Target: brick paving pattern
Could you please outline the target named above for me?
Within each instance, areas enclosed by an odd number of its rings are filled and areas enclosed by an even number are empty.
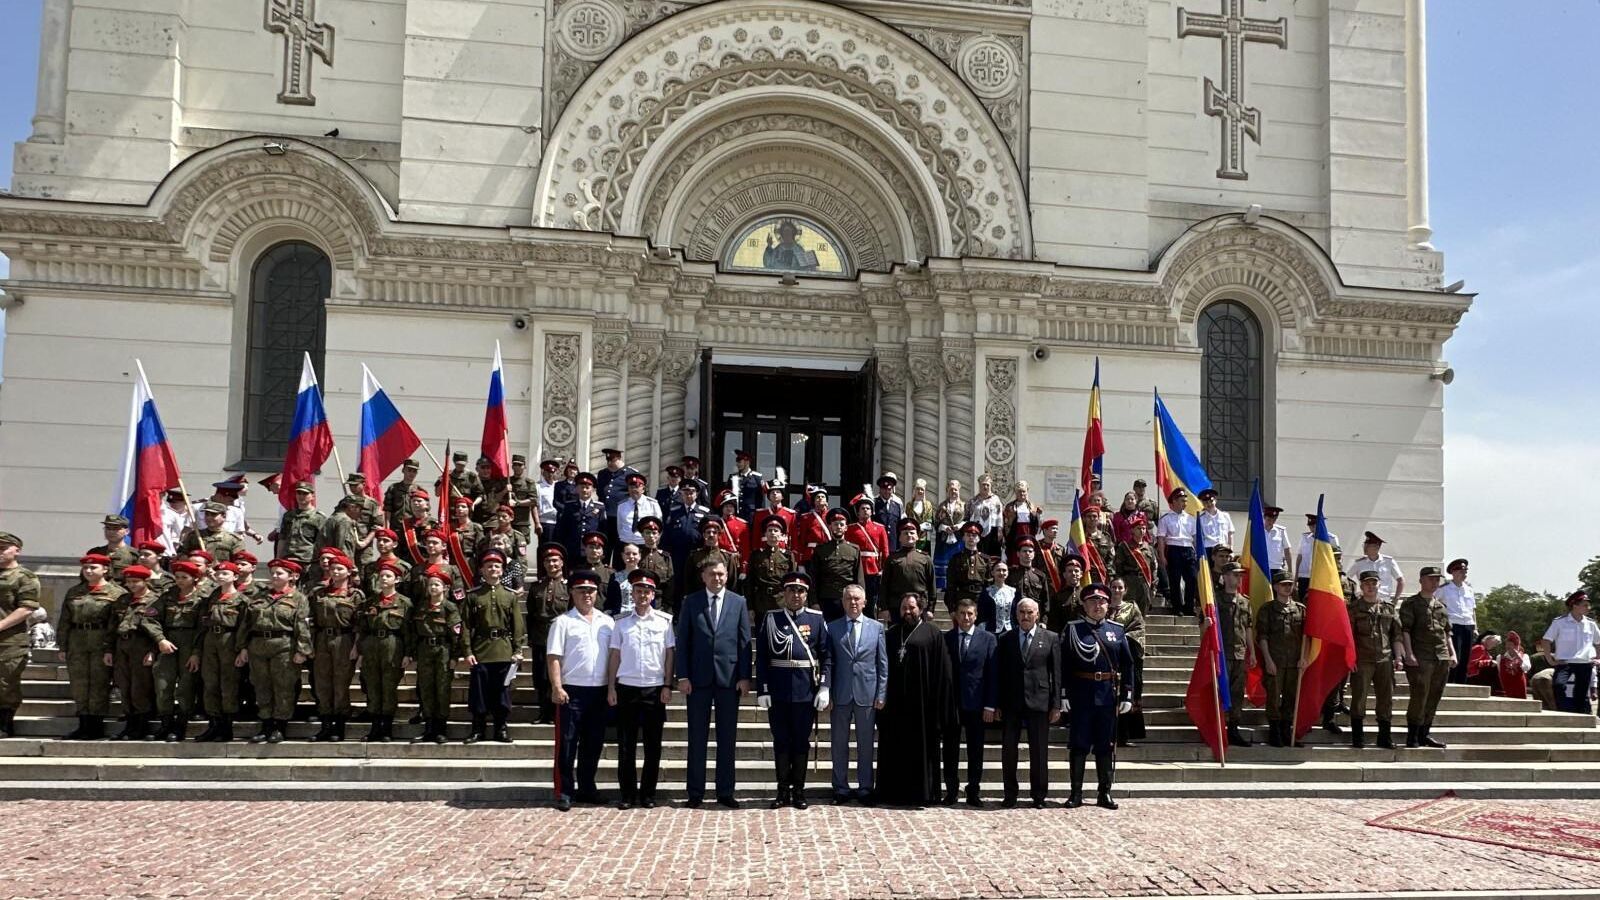
[[[546,807],[447,803],[125,802],[20,801],[7,804],[6,864],[0,866],[0,897],[246,897],[443,898],[466,897],[739,898],[743,900],[928,897],[1151,896],[1258,893],[1600,888],[1600,863],[1369,827],[1365,820],[1412,804],[1389,800],[1130,800],[1122,810],[894,810],[817,806],[805,811],[580,808],[564,815]],[[1600,817],[1600,801],[1540,802],[1542,809],[1578,816]]]

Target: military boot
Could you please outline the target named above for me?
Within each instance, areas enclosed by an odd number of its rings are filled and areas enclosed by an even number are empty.
[[[89,739],[89,724],[90,716],[80,715],[78,718],[78,727],[62,737],[63,739],[70,740],[82,740]]]
[[[187,717],[179,714],[173,714],[165,717],[161,735],[162,739],[167,742],[177,742],[183,740],[187,727]]]
[[[14,736],[14,722],[15,710],[11,709],[0,709],[0,738],[7,738]]]
[[[1097,778],[1097,806],[1112,810],[1118,809],[1119,805],[1111,796],[1111,790],[1114,778],[1115,766],[1114,756],[1110,753],[1096,753],[1095,762]]]
[[[443,744],[447,742],[447,719],[441,717],[431,720],[433,722],[434,734],[433,742],[436,744]]]
[[[1343,729],[1335,722],[1333,713],[1330,711],[1323,716],[1320,724],[1322,728],[1332,734],[1337,735],[1342,733]]]
[[[220,717],[211,716],[207,718],[207,727],[199,734],[194,739],[195,742],[211,742],[216,738],[220,727]]]
[[[286,738],[286,732],[289,720],[280,719],[276,719],[271,721],[272,727],[268,739],[268,743],[282,743]]]
[[[809,805],[805,797],[805,786],[808,758],[805,752],[795,754],[791,761],[790,795],[791,805],[794,809],[801,810],[807,809]]]
[[[1251,747],[1253,742],[1242,732],[1238,725],[1229,725],[1227,731],[1227,738],[1230,746],[1243,747]]]
[[[1382,748],[1391,750],[1395,749],[1391,733],[1391,721],[1387,719],[1377,719],[1378,729],[1378,735],[1376,741],[1376,746]]]
[[[413,744],[427,742],[433,742],[437,734],[435,727],[435,720],[431,718],[426,718],[423,722],[423,730],[409,741]]]
[[[789,805],[789,784],[791,757],[785,752],[780,752],[775,755],[777,789],[775,798],[769,804],[770,809],[779,809]]]
[[[344,741],[346,736],[345,729],[347,720],[345,716],[336,716],[334,719],[334,726],[328,739],[331,742],[338,743]]]
[[[1405,745],[1406,749],[1416,749],[1419,745],[1419,740],[1418,736],[1419,728],[1408,724],[1407,729],[1407,737]]]
[[[1364,718],[1352,716],[1350,727],[1350,747],[1357,749],[1363,749],[1365,746],[1364,731]]]
[[[128,713],[124,718],[124,727],[110,739],[118,741],[132,740],[136,738],[142,739],[144,737],[143,728],[139,721],[140,717],[136,714]]]
[[[275,721],[269,719],[264,719],[260,721],[260,725],[257,733],[248,739],[246,743],[257,744],[265,743],[269,740]]]
[[[512,743],[505,716],[502,714],[494,716],[494,740],[501,743]]]
[[[312,742],[319,742],[330,741],[332,737],[334,727],[335,717],[331,715],[320,717],[319,730],[308,739]]]
[[[214,742],[225,743],[231,742],[234,738],[234,717],[231,715],[225,715],[221,717],[217,732],[211,740]]]
[[[1281,722],[1275,721],[1269,721],[1269,735],[1268,742],[1271,747],[1284,747],[1282,735]]]
[[[476,714],[472,717],[472,722],[469,734],[464,740],[464,744],[473,744],[484,740],[486,735],[486,728],[487,716]]]
[[[1087,753],[1073,750],[1070,753],[1070,766],[1071,790],[1066,804],[1067,808],[1077,808],[1083,805],[1082,791],[1087,761]]]

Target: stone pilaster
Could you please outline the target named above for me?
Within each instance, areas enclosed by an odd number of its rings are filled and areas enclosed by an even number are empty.
[[[634,466],[649,475],[653,472],[653,437],[657,432],[655,420],[655,378],[661,360],[663,345],[661,334],[636,331],[628,342],[626,354],[628,364],[625,436],[625,451]]]
[[[540,457],[576,457],[578,441],[580,362],[582,335],[575,333],[548,332],[544,336],[543,408]]]
[[[879,380],[880,454],[880,471],[892,471],[905,474],[906,459],[907,419],[906,396],[907,371],[905,355],[902,351],[879,349],[877,359],[877,376]]]
[[[914,347],[909,356],[909,369],[912,386],[913,464],[907,482],[921,476],[936,484],[939,479],[940,449],[940,391],[944,373],[939,357],[932,347],[923,348]]]
[[[986,470],[994,477],[996,492],[1008,497],[1016,477],[1017,435],[1017,395],[1018,358],[1009,356],[988,356],[985,361],[986,405],[984,420],[984,437],[983,458]]]
[[[602,464],[603,458],[600,453],[602,449],[616,446],[621,442],[620,419],[621,368],[628,339],[626,321],[602,319],[597,321],[593,338],[593,390],[591,398],[590,429],[591,467]]]
[[[659,467],[678,463],[684,452],[686,433],[685,416],[688,380],[695,370],[699,355],[693,338],[668,337],[661,357],[660,454]]]
[[[945,462],[944,479],[959,478],[965,487],[971,487],[977,474],[974,468],[975,385],[974,381],[975,349],[971,341],[944,340],[943,347],[945,386],[945,416],[948,453]]]

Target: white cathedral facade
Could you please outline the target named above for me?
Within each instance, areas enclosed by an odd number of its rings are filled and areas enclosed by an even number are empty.
[[[1444,289],[1428,222],[1423,0],[45,0],[34,131],[15,147],[15,181],[0,201],[0,250],[11,259],[0,427],[0,526],[27,537],[29,557],[72,557],[95,540],[120,458],[134,358],[142,358],[192,492],[231,470],[259,476],[279,467],[302,353],[313,354],[346,467],[354,465],[363,362],[437,454],[447,439],[475,453],[494,342],[504,350],[513,450],[598,465],[601,447],[619,446],[653,481],[685,452],[706,456],[709,478],[727,475],[735,446],[755,451],[758,469],[850,491],[884,469],[930,482],[1027,479],[1047,509],[1070,504],[1096,357],[1105,396],[1107,492],[1115,499],[1151,467],[1151,390],[1158,387],[1232,507],[1243,505],[1256,476],[1290,523],[1324,491],[1336,532],[1379,531],[1409,566],[1442,554],[1444,346],[1471,299]],[[259,531],[277,514],[274,498],[259,489],[249,498]]]

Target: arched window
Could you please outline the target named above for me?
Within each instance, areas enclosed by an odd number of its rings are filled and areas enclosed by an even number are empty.
[[[331,267],[328,257],[316,247],[304,242],[287,242],[272,247],[257,260],[251,281],[246,337],[242,468],[271,470],[281,465],[291,428],[304,353],[309,353],[320,381],[325,347],[325,301],[331,290]]]
[[[1253,479],[1262,475],[1263,447],[1262,332],[1257,318],[1247,307],[1233,300],[1214,303],[1201,312],[1198,324],[1199,345],[1202,351],[1201,423],[1203,463],[1221,497],[1235,505],[1249,500]]]

